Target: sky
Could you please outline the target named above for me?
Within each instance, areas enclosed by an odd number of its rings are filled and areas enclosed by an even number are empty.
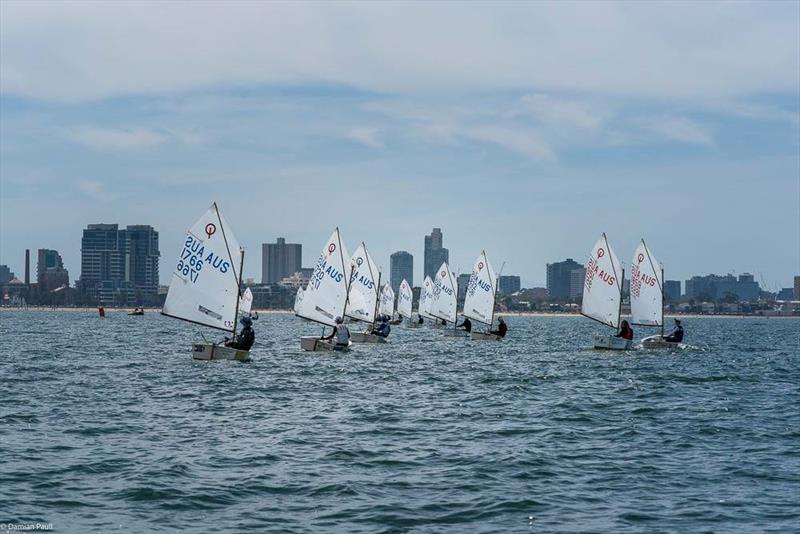
[[[59,249],[74,281],[80,274],[81,230],[91,223],[151,224],[160,232],[161,280],[167,282],[186,230],[216,200],[246,251],[245,277],[261,278],[261,244],[279,237],[304,244],[303,264],[311,267],[333,228],[339,226],[350,252],[363,240],[385,271],[392,251],[407,250],[415,256],[415,285],[421,282],[424,235],[441,226],[454,271],[467,273],[483,248],[496,268],[522,277],[523,286],[545,285],[547,263],[571,257],[582,263],[602,231],[625,264],[643,236],[669,278],[684,280],[694,274],[751,272],[770,290],[789,286],[800,271],[800,2],[534,2],[528,3],[28,2],[0,1],[0,261],[22,276],[25,249]]]

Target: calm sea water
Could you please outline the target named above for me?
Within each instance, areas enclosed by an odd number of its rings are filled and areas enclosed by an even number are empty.
[[[152,313],[139,318],[112,311],[102,320],[95,313],[0,312],[0,522],[51,522],[57,532],[116,531],[533,532],[798,531],[800,484],[800,320],[687,318],[687,341],[697,348],[675,352],[604,353],[587,350],[592,333],[604,328],[579,318],[509,318],[510,336],[501,343],[477,343],[443,336],[439,330],[395,328],[386,346],[361,345],[349,354],[302,353],[297,336],[320,332],[318,327],[289,315],[263,315],[255,324],[257,336],[253,364],[192,362],[188,344],[215,333]]]

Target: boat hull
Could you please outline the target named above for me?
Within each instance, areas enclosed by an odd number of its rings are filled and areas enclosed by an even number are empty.
[[[214,361],[221,360],[241,361],[243,362],[251,360],[249,352],[244,350],[236,349],[222,345],[218,345],[205,343],[197,343],[192,345],[192,355],[193,359],[198,360]]]
[[[478,332],[471,332],[470,336],[472,340],[485,341],[501,341],[503,338],[497,335],[488,333]]]
[[[633,341],[609,335],[595,335],[593,348],[600,350],[630,350]]]
[[[642,339],[641,343],[643,348],[652,349],[675,349],[679,347],[680,343],[678,342],[673,342],[665,341],[662,336],[658,335],[654,335]]]
[[[356,343],[385,343],[387,342],[386,338],[378,335],[364,332],[356,332],[351,334],[351,342]]]
[[[442,333],[446,336],[457,337],[465,337],[469,334],[466,331],[462,330],[447,329]]]
[[[349,350],[349,347],[337,347],[335,343],[329,340],[322,340],[318,337],[314,336],[305,336],[300,338],[301,344],[301,349],[307,351],[342,351]]]

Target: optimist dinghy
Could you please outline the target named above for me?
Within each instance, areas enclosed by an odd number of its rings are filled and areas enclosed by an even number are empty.
[[[366,245],[363,241],[351,258],[351,269],[350,286],[348,292],[348,308],[345,314],[352,319],[369,324],[366,332],[351,332],[351,339],[352,343],[386,343],[386,338],[373,333],[379,304],[380,272],[368,252]]]
[[[189,229],[172,276],[167,296],[161,314],[227,332],[235,338],[242,296],[240,291],[244,253],[227,222],[215,202],[197,222]],[[192,357],[199,360],[229,360],[246,361],[250,359],[249,351],[227,347],[219,344],[205,342],[192,344]]]
[[[642,339],[641,344],[643,348],[652,349],[675,349],[681,344],[664,340],[664,296],[663,292],[664,270],[642,239],[634,254],[631,266],[630,293],[632,324],[641,326],[660,327],[660,334],[649,336]]]
[[[475,260],[468,284],[465,296],[463,315],[476,322],[487,326],[487,332],[478,332],[474,330],[470,333],[471,340],[486,340],[499,341],[503,338],[490,332],[493,321],[497,286],[497,277],[484,251]]]
[[[446,323],[441,325],[444,329],[447,323],[453,323],[453,329],[448,328],[444,330],[445,335],[456,336],[464,333],[456,329],[457,319],[457,280],[448,266],[447,262],[443,262],[438,271],[433,284],[431,303],[431,315]]]
[[[403,279],[398,290],[397,309],[399,317],[406,319],[409,326],[419,326],[411,321],[412,315],[412,311],[413,291],[406,279]]]
[[[433,282],[430,276],[426,276],[422,286],[420,289],[420,296],[418,306],[418,315],[424,319],[422,320],[427,320],[427,324],[436,329],[438,321],[431,313],[431,310],[433,294]]]
[[[605,232],[592,248],[587,264],[581,311],[582,315],[615,329],[619,328],[620,322],[624,273],[620,263],[609,244]],[[621,350],[628,350],[631,346],[631,340],[625,339],[608,334],[594,336],[594,349]]]
[[[347,253],[344,248],[338,227],[337,227],[323,248],[308,284],[304,290],[299,290],[296,297],[294,311],[297,316],[326,326],[334,327],[336,318],[343,318],[346,310],[348,290],[350,279],[350,269],[345,267],[349,264]],[[303,336],[300,341],[301,349],[308,351],[322,351],[347,350],[347,347],[337,346],[333,340],[323,340],[316,336]]]

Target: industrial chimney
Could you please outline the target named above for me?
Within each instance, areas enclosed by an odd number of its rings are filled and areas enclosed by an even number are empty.
[[[27,288],[30,286],[30,250],[26,248],[25,255],[25,275],[24,282]]]

